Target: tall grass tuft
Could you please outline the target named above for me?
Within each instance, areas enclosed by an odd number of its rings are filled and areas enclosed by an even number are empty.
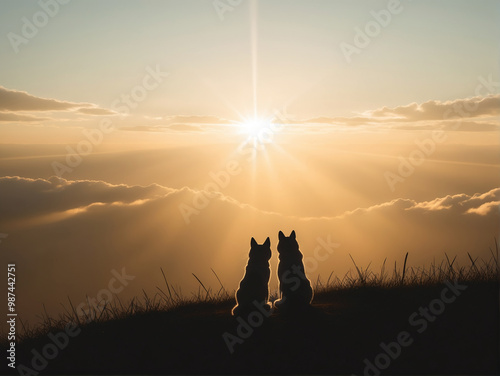
[[[365,269],[356,263],[353,257],[349,255],[354,265],[356,273],[353,273],[350,269],[343,277],[335,276],[333,279],[331,274],[326,284],[317,282],[315,286],[315,291],[328,291],[334,289],[347,289],[356,287],[373,286],[384,288],[421,285],[430,285],[442,283],[446,280],[455,280],[466,281],[471,283],[478,282],[489,282],[496,281],[500,282],[500,266],[498,260],[498,256],[491,250],[492,255],[489,260],[484,260],[478,257],[474,258],[468,253],[470,264],[466,266],[457,266],[455,262],[457,258],[456,255],[452,260],[445,252],[445,258],[438,264],[435,260],[427,267],[408,267],[407,264],[409,254],[406,253],[403,263],[402,270],[398,269],[396,260],[392,275],[386,274],[386,263],[387,259],[384,260],[379,273],[373,272],[370,268],[371,262]],[[499,250],[495,239],[498,254]]]

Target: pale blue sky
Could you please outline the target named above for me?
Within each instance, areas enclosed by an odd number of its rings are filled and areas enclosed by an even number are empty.
[[[112,101],[141,81],[147,66],[159,65],[171,75],[141,106],[140,111],[153,115],[195,114],[234,117],[234,110],[244,114],[252,109],[252,57],[251,40],[252,20],[249,1],[244,1],[220,20],[211,0],[134,1],[130,0],[75,0],[60,6],[60,10],[16,55],[7,37],[9,31],[21,35],[22,17],[30,19],[41,9],[36,1],[0,1],[0,86],[25,91],[37,96],[94,103],[102,107],[109,107]],[[257,33],[257,87],[258,109],[265,112],[289,103],[289,111],[303,117],[344,115],[384,106],[394,106],[434,99],[448,100],[473,96],[478,77],[492,75],[498,81],[499,74],[500,1],[401,1],[402,12],[392,16],[392,20],[359,55],[354,55],[348,64],[339,47],[342,42],[353,44],[356,26],[362,28],[372,19],[370,12],[387,8],[388,1],[262,0],[258,2],[255,26]]]

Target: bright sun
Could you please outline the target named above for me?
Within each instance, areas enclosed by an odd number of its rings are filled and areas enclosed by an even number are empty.
[[[262,118],[249,118],[245,119],[239,124],[243,133],[247,134],[250,137],[255,137],[257,138],[266,136],[266,133],[271,131],[271,120]]]

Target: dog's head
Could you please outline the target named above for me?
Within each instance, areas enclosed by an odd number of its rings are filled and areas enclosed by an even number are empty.
[[[279,241],[277,249],[280,254],[285,253],[293,252],[297,252],[299,250],[299,246],[297,241],[296,240],[296,235],[294,230],[293,230],[288,238],[285,236],[282,231],[279,231]]]
[[[271,250],[270,246],[271,246],[270,238],[268,237],[265,242],[261,245],[260,246],[252,236],[251,243],[251,248],[250,253],[249,255],[251,259],[258,259],[268,261],[271,257]]]

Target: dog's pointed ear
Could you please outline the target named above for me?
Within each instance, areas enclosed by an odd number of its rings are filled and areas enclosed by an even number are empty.
[[[290,239],[291,238],[295,240],[296,238],[296,234],[294,230],[293,230],[290,235]]]
[[[279,240],[281,240],[285,238],[285,236],[282,231],[279,231],[279,235],[278,233],[279,237]]]
[[[264,243],[264,245],[270,247],[271,243],[270,244],[270,239],[268,236],[266,240]]]
[[[254,238],[252,236],[251,241],[251,247],[256,247],[258,245]]]

